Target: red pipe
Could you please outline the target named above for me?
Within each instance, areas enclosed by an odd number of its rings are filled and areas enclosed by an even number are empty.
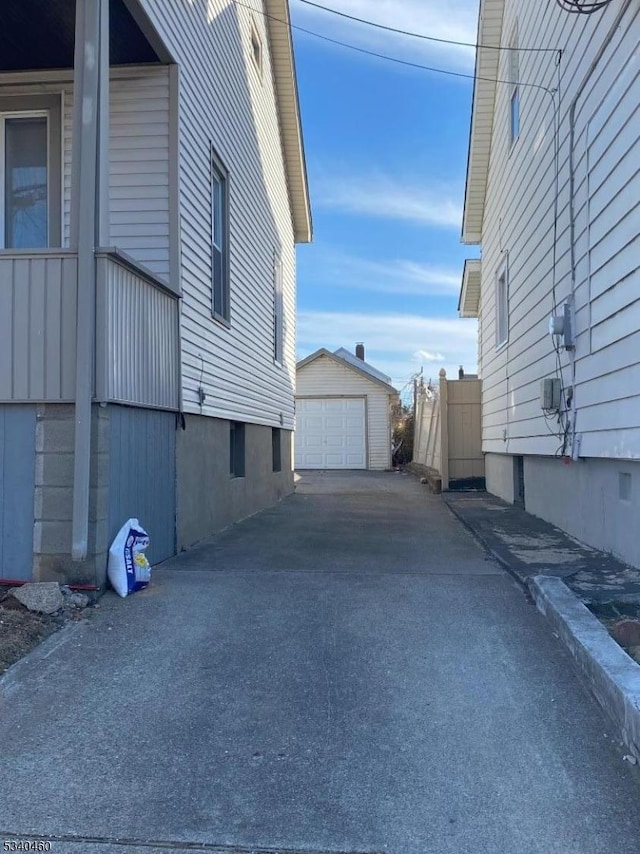
[[[75,591],[81,591],[96,592],[102,589],[94,585],[85,585],[79,584],[75,585],[71,584],[72,585],[64,585]],[[20,580],[0,579],[0,586],[19,587],[31,582]]]

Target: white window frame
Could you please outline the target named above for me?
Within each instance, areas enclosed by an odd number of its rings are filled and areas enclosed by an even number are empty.
[[[520,69],[518,27],[516,21],[509,44],[510,50],[508,51],[509,59],[509,80],[510,84],[509,97],[509,121],[510,145],[513,146],[519,137],[520,133]]]
[[[6,120],[15,119],[45,118],[47,131],[47,229],[46,244],[48,248],[51,244],[51,197],[52,193],[51,180],[51,122],[49,110],[21,110],[0,112],[0,249],[12,248],[5,245],[6,235],[6,219],[5,215],[6,207]]]
[[[508,259],[506,257],[496,272],[495,283],[495,322],[496,326],[495,333],[495,345],[497,351],[507,344],[509,337],[509,270]]]
[[[210,176],[211,198],[211,284],[212,316],[218,321],[228,326],[231,320],[230,307],[229,218],[229,173],[211,146],[211,169]],[[221,280],[218,289],[216,279],[216,252],[220,253],[221,262],[220,267]],[[220,237],[216,237],[217,225],[219,225]]]
[[[282,367],[284,360],[284,311],[283,288],[283,266],[281,254],[277,251],[274,255],[273,286],[273,332],[274,354],[274,362],[277,366]]]

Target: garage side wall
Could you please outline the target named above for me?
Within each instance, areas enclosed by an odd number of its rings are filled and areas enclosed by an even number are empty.
[[[360,375],[346,366],[342,366],[325,356],[321,356],[298,370],[296,393],[297,397],[367,396],[367,424],[368,468],[372,470],[385,470],[391,467],[390,396],[384,388]]]

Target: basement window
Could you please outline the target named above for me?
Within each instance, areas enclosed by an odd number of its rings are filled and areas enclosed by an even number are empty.
[[[245,424],[240,422],[230,422],[230,473],[233,478],[245,477]]]
[[[620,500],[628,502],[631,501],[632,489],[632,477],[630,473],[626,472],[619,472],[619,496]]]
[[[281,434],[282,432],[280,428],[272,428],[272,468],[273,472],[282,472],[282,438]]]

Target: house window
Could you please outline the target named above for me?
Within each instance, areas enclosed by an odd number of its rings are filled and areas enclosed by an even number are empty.
[[[512,145],[518,137],[520,132],[520,91],[518,34],[516,25],[510,42],[509,59],[510,106],[510,141]]]
[[[238,422],[230,422],[230,473],[232,477],[245,477],[245,424]]]
[[[273,330],[274,352],[274,361],[279,365],[283,365],[283,342],[284,334],[283,311],[283,269],[281,256],[277,253],[274,259],[274,272],[273,283],[274,287],[273,302]]]
[[[228,172],[212,150],[211,165],[211,212],[212,268],[212,311],[215,318],[226,323],[230,320],[229,267],[229,183]]]
[[[279,428],[272,428],[272,468],[273,472],[282,472],[282,467],[281,429]]]
[[[508,265],[506,259],[498,271],[496,278],[496,348],[500,347],[508,341],[508,288],[509,284],[508,277]]]
[[[61,246],[61,111],[60,96],[0,96],[0,249],[34,249]]]
[[[251,38],[251,53],[254,64],[261,78],[262,77],[263,67],[263,58],[262,41],[254,24],[252,25]]]

